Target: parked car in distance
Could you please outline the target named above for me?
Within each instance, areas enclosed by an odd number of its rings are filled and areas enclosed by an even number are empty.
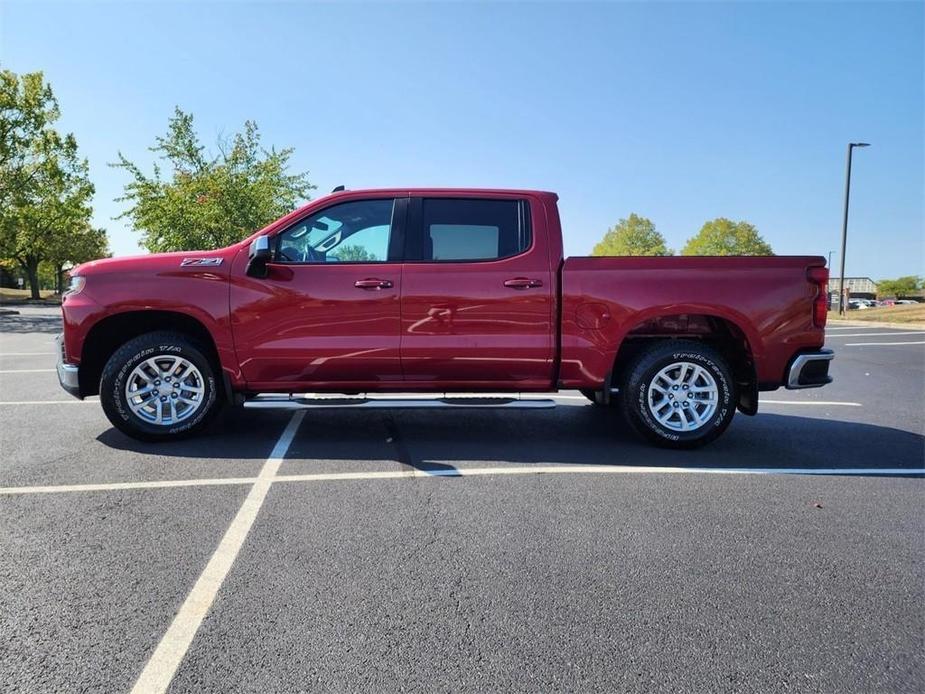
[[[758,391],[825,386],[833,353],[824,348],[828,273],[822,256],[728,257],[564,257],[556,194],[541,191],[461,189],[395,189],[339,192],[316,200],[228,248],[98,260],[75,268],[62,306],[64,325],[58,369],[61,386],[79,398],[99,393],[106,416],[122,432],[142,440],[168,440],[200,430],[224,404],[284,408],[311,407],[303,392],[364,393],[544,392],[577,388],[598,406],[622,410],[629,425],[645,438],[664,447],[689,448],[709,442],[725,431],[737,409],[750,416],[758,411]]]

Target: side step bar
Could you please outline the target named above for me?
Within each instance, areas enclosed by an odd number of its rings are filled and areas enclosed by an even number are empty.
[[[494,397],[391,398],[387,397],[330,397],[259,395],[244,401],[244,407],[255,409],[433,409],[437,408],[450,409],[546,409],[555,407],[556,403],[550,399],[525,399]]]

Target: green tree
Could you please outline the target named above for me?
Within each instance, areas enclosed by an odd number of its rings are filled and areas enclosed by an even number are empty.
[[[42,161],[47,151],[56,147],[59,136],[49,127],[61,115],[50,85],[45,82],[41,72],[30,73],[20,76],[9,70],[1,70],[0,75],[0,207],[10,204],[15,193],[25,194],[41,169]]]
[[[76,265],[110,255],[107,235],[104,229],[94,228],[88,224],[80,228],[76,229],[70,235],[56,237],[57,242],[50,247],[47,260],[53,274],[55,290],[59,293],[63,290],[63,277],[65,270]]]
[[[754,226],[744,221],[735,222],[725,218],[717,218],[704,224],[698,234],[688,240],[680,254],[688,256],[692,255],[705,256],[713,255],[720,256],[748,256],[773,255],[772,248],[760,235]]]
[[[923,278],[919,276],[904,276],[893,280],[882,280],[877,283],[878,291],[877,290],[878,297],[885,298],[890,297],[900,299],[907,298],[923,288]]]
[[[120,153],[115,167],[125,169],[132,177],[119,201],[129,203],[130,207],[120,216],[130,219],[135,230],[142,233],[141,245],[153,252],[219,248],[238,241],[253,231],[289,212],[316,187],[308,182],[307,173],[288,174],[288,164],[294,149],[266,150],[261,147],[257,124],[248,120],[243,132],[219,141],[216,154],[207,154],[193,128],[193,116],[176,108],[165,137],[158,137],[152,150],[169,168],[169,180],[162,178],[160,165],[156,164],[150,176]]]
[[[76,140],[72,134],[61,135],[52,126],[60,114],[51,89],[40,73],[27,74],[21,78],[7,70],[0,74],[0,224],[0,257],[15,261],[27,277],[33,299],[39,299],[39,267],[56,248],[65,247],[72,238],[88,225],[92,210],[90,203],[94,190],[89,180],[87,161],[78,156]]]
[[[376,261],[376,255],[359,245],[345,245],[334,250],[334,253],[340,261],[348,262]]]
[[[664,237],[657,231],[653,222],[647,218],[631,213],[628,218],[620,219],[618,223],[607,231],[601,241],[595,245],[592,251],[592,256],[662,256],[673,255],[673,251],[667,248]]]

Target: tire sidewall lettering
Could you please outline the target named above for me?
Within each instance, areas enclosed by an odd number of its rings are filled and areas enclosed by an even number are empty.
[[[188,353],[182,345],[168,344],[160,344],[155,347],[149,347],[142,349],[124,361],[112,382],[112,402],[120,418],[146,431],[161,434],[180,434],[195,427],[208,415],[214,404],[217,392],[215,379],[209,368],[210,375],[205,377],[206,387],[205,400],[193,417],[172,427],[160,427],[141,420],[128,409],[124,391],[127,377],[136,366],[143,361],[152,357],[167,354],[178,356],[182,355],[194,363],[203,372],[203,362],[197,355]]]
[[[636,386],[634,396],[635,402],[634,415],[639,418],[647,429],[661,438],[673,442],[702,438],[705,432],[723,426],[728,417],[733,397],[733,391],[723,369],[707,355],[695,352],[677,351],[666,354],[646,369]],[[709,423],[692,432],[681,434],[666,428],[656,421],[650,412],[648,405],[648,393],[652,378],[661,369],[673,362],[686,362],[696,364],[706,369],[717,383],[719,394],[719,403]]]

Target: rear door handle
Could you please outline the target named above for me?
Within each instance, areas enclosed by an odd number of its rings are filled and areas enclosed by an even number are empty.
[[[369,278],[361,280],[357,280],[354,284],[355,287],[363,289],[375,289],[375,290],[387,288],[391,288],[393,285],[392,281],[388,280],[383,280],[375,278]]]
[[[541,287],[543,283],[542,280],[519,277],[504,281],[504,286],[509,288],[522,289]]]

